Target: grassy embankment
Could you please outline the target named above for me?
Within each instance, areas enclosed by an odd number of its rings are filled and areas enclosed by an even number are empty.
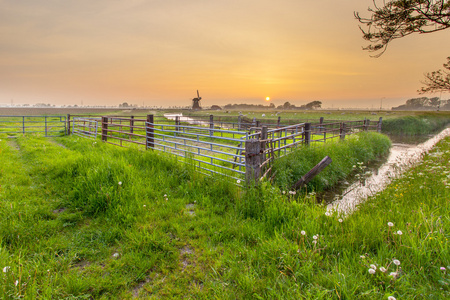
[[[267,183],[244,191],[232,184],[201,176],[170,158],[159,154],[117,148],[106,144],[71,137],[52,140],[31,138],[17,140],[17,144],[0,140],[0,222],[2,283],[0,293],[2,298],[35,297],[67,299],[86,298],[179,297],[196,298],[339,299],[386,299],[389,294],[401,299],[409,298],[444,299],[450,297],[448,269],[450,264],[448,246],[450,182],[449,176],[450,139],[441,142],[433,153],[425,157],[424,162],[366,203],[350,216],[326,215],[326,208],[317,204],[313,196],[283,195],[280,190]],[[366,159],[373,144],[354,144],[365,149],[353,150],[359,161]],[[355,161],[347,160],[346,165],[351,166]]]

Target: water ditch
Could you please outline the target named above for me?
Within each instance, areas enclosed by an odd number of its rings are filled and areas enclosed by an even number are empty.
[[[450,128],[446,128],[438,134],[433,136],[411,137],[406,138],[398,137],[391,138],[393,143],[389,154],[385,159],[368,166],[371,175],[363,179],[355,180],[351,183],[345,182],[338,188],[324,193],[320,195],[319,200],[328,203],[327,208],[328,212],[334,210],[344,214],[350,213],[357,208],[357,206],[368,198],[383,190],[394,178],[398,178],[406,171],[413,166],[419,163],[424,155],[429,151],[443,138],[450,135]]]

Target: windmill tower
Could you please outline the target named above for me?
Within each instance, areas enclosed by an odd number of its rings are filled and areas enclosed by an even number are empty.
[[[202,109],[200,105],[200,100],[202,99],[199,95],[198,89],[197,91],[197,98],[193,98],[192,101],[192,109],[195,110],[200,110]]]

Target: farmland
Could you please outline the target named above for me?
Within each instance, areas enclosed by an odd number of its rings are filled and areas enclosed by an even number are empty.
[[[189,164],[181,164],[168,154],[119,148],[102,142],[73,136],[48,138],[26,136],[15,139],[0,138],[0,232],[1,240],[0,257],[3,279],[0,294],[2,298],[47,298],[70,299],[95,298],[184,298],[343,299],[386,299],[389,295],[402,299],[411,298],[444,299],[450,297],[449,278],[450,257],[448,245],[450,184],[450,139],[446,138],[424,157],[423,162],[389,185],[387,189],[360,205],[358,211],[346,216],[327,211],[324,205],[318,204],[315,193],[288,193],[289,174],[302,173],[295,165],[280,161],[279,169],[287,171],[275,184],[265,181],[257,187],[241,187],[219,177],[202,176]],[[341,155],[340,168],[333,166],[307,188],[317,190],[326,188],[323,183],[334,176],[346,177],[358,162],[365,164],[386,152],[389,144],[385,136],[375,133],[364,133],[356,138],[329,144],[322,154]],[[322,147],[298,149],[297,158],[313,157]],[[337,149],[343,143],[347,149]]]

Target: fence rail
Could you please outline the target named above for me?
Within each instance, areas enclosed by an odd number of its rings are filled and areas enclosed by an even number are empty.
[[[273,162],[301,145],[308,145],[314,143],[323,143],[335,139],[342,139],[351,134],[362,131],[381,131],[381,118],[377,123],[366,120],[339,122],[324,122],[322,117],[318,123],[301,123],[282,127],[265,125],[258,127],[226,122],[217,124],[211,116],[209,120],[195,120],[177,115],[168,115],[164,118],[160,117],[155,121],[155,116],[148,114],[145,118],[132,116],[127,117],[106,116],[93,118],[72,118],[72,131],[87,137],[94,137],[93,131],[100,134],[103,141],[114,145],[125,147],[142,147],[172,154],[184,161],[193,163],[200,172],[208,175],[219,174],[238,180],[250,181],[272,176]],[[100,126],[93,126],[97,122]]]
[[[27,134],[34,134],[40,136],[52,137],[55,136],[64,136],[66,133],[67,124],[66,120],[66,116],[32,116],[2,115],[0,118],[0,136],[5,135],[9,137],[16,137]]]

